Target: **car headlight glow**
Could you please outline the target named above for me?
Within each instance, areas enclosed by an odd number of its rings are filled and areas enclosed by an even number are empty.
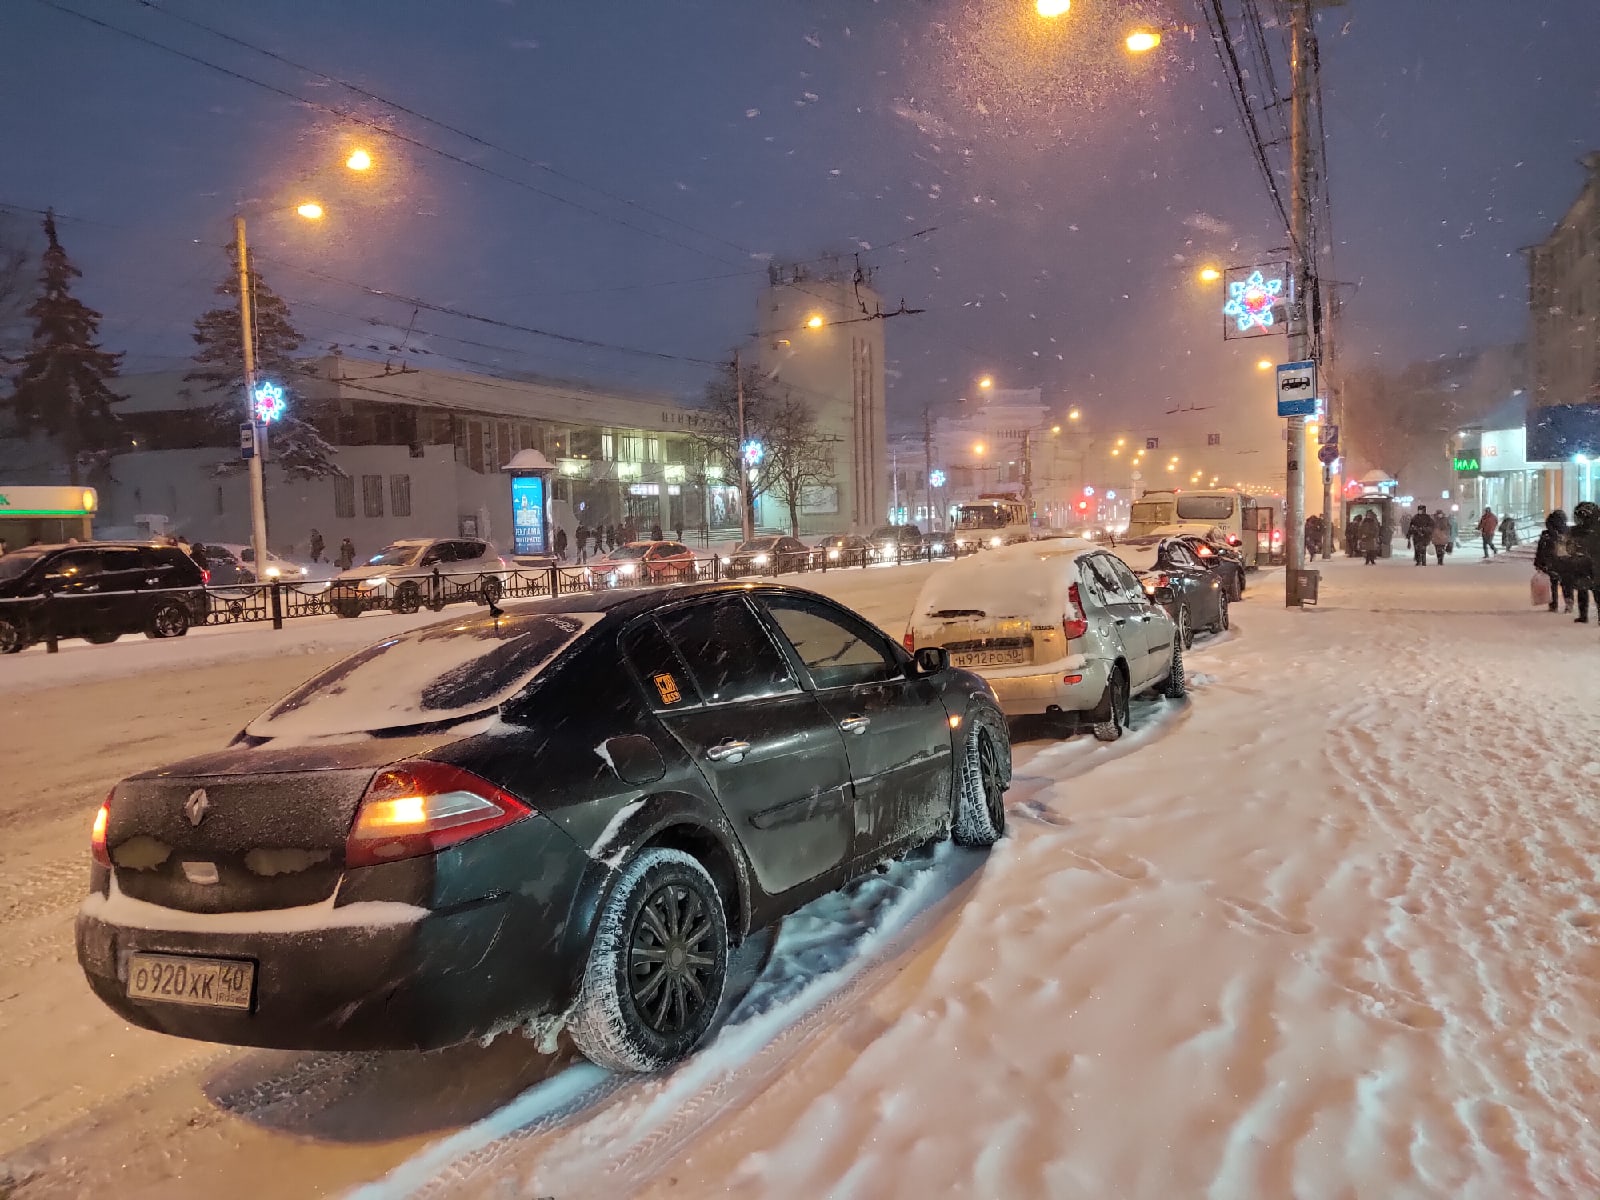
[[[1000,547],[1002,544],[1002,539],[999,535],[991,537],[990,542],[991,547]]]
[[[636,568],[634,564],[623,564],[618,569],[618,573],[623,576],[632,576],[635,572]]]
[[[266,575],[270,578],[275,578],[279,577],[281,573],[279,568],[275,566],[269,566],[266,570]]]
[[[828,550],[828,558],[831,560],[836,560],[840,557],[840,551],[836,548]]]
[[[731,556],[722,556],[721,562],[725,565],[730,565],[732,561]]]
[[[388,582],[388,577],[379,575],[370,577],[364,581],[364,586],[375,588],[385,586]]]
[[[752,561],[755,566],[763,566],[767,564],[769,560],[768,555],[764,554],[757,554]]]
[[[944,552],[945,547],[943,542],[937,542],[933,544],[932,549],[933,553],[938,554]]]

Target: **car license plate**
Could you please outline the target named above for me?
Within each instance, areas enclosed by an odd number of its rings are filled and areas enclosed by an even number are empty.
[[[129,961],[128,995],[133,998],[197,1006],[247,1010],[251,1007],[255,964],[243,961],[148,954],[132,954]]]
[[[1020,648],[977,651],[951,654],[951,664],[956,667],[964,668],[1021,664],[1024,660],[1024,651]]]

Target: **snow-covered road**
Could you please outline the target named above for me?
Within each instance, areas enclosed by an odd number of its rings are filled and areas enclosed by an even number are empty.
[[[1140,708],[1136,735],[1110,747],[1079,739],[1019,746],[1010,835],[988,858],[947,848],[810,907],[745,956],[752,982],[722,1035],[702,1054],[660,1080],[619,1080],[515,1038],[427,1057],[267,1054],[178,1042],[123,1026],[88,996],[71,957],[70,912],[81,888],[86,821],[104,786],[128,770],[219,742],[266,700],[330,658],[325,651],[33,689],[2,701],[13,787],[0,800],[0,962],[0,1157],[28,1179],[17,1196],[335,1195],[369,1180],[363,1196],[782,1197],[1568,1197],[1600,1194],[1600,1138],[1588,1116],[1600,1069],[1600,866],[1594,834],[1600,785],[1592,712],[1600,635],[1527,606],[1526,563],[1457,561],[1443,568],[1329,563],[1319,610],[1284,611],[1276,579],[1256,577],[1231,633],[1192,655],[1193,702]],[[824,586],[897,633],[923,574],[932,567],[842,575]]]

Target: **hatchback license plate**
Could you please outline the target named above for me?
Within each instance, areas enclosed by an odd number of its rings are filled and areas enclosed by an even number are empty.
[[[962,668],[1021,664],[1024,660],[1024,653],[1021,648],[977,651],[951,654],[951,665]]]
[[[134,953],[129,960],[128,995],[132,998],[206,1007],[247,1010],[251,1007],[255,964],[243,961]]]

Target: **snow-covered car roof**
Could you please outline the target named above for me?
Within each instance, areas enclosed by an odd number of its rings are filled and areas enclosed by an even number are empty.
[[[1154,570],[1161,545],[1164,541],[1168,540],[1166,536],[1151,535],[1128,542],[1122,542],[1106,548],[1137,573]]]
[[[584,612],[561,614],[511,611],[496,619],[485,615],[438,623],[397,635],[348,657],[319,674],[246,726],[246,733],[258,738],[314,739],[454,721],[493,709],[510,699],[603,614]]]
[[[1226,537],[1226,531],[1213,524],[1191,522],[1166,525],[1156,528],[1151,536],[1166,538],[1194,536],[1209,540],[1224,541]]]
[[[1055,614],[1047,619],[1059,620],[1064,591],[1077,577],[1069,570],[1080,556],[1097,552],[1100,548],[1079,538],[1013,544],[957,561],[933,573],[920,591],[912,616],[913,621],[940,612],[957,610],[980,611],[989,616],[1031,617],[1041,614]]]

